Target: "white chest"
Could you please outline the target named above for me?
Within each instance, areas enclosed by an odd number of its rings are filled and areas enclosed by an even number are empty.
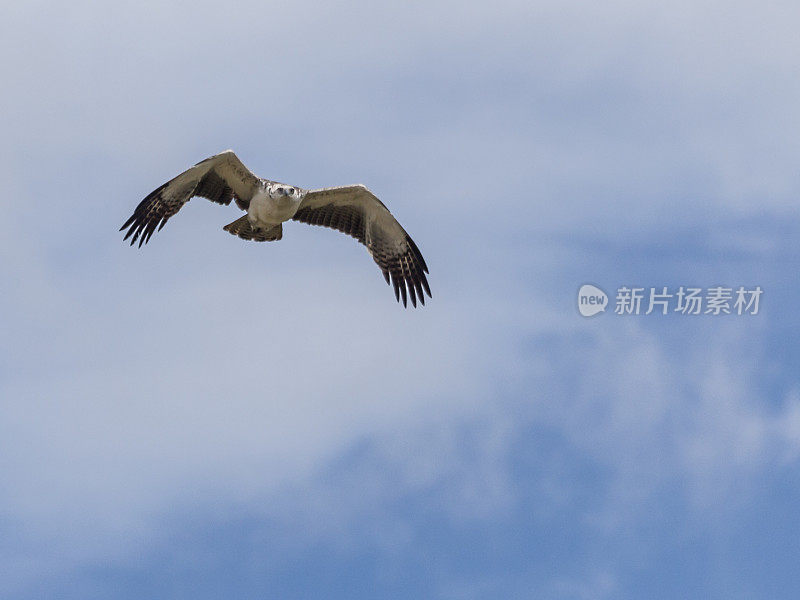
[[[290,186],[272,186],[258,192],[250,202],[248,210],[248,218],[253,226],[262,227],[272,226],[283,222],[293,217],[297,210],[304,194],[301,194],[299,190]]]

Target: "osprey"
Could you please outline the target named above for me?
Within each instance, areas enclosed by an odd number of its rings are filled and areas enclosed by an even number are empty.
[[[132,236],[131,246],[138,240],[140,247],[193,197],[200,196],[223,205],[229,205],[232,200],[248,213],[222,228],[244,240],[275,241],[282,239],[282,223],[290,219],[308,224],[333,228],[351,236],[364,245],[381,270],[386,281],[393,285],[396,298],[406,306],[408,295],[414,307],[418,299],[424,305],[424,292],[432,297],[426,275],[428,268],[415,243],[381,201],[362,185],[356,185],[308,190],[257,177],[243,164],[231,149],[198,163],[150,193],[138,206],[119,231],[128,230],[123,240]]]

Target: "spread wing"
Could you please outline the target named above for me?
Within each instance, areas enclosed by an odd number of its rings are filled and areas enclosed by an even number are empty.
[[[250,201],[260,185],[261,180],[248,169],[238,158],[231,149],[203,160],[153,191],[138,205],[133,214],[119,230],[128,229],[125,240],[132,236],[131,246],[139,239],[139,247],[148,241],[156,229],[160,230],[169,218],[178,212],[183,205],[193,197],[200,196],[223,205],[228,205],[233,198],[241,209],[247,209]]]
[[[430,298],[431,294],[426,275],[428,268],[415,243],[381,201],[376,198],[363,184],[308,191],[292,219],[309,224],[329,227],[350,235],[364,245],[380,268],[387,282],[393,285],[397,301],[402,296],[403,305],[407,307],[407,295],[415,307],[417,299],[424,305],[424,290]]]

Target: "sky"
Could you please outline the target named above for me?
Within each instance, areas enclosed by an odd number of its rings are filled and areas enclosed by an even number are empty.
[[[800,208],[800,68],[796,2],[604,2],[174,2],[98,3],[10,2],[0,7],[0,172],[5,188],[0,234],[0,597],[12,599],[215,598],[668,599],[795,598],[800,587],[800,341]],[[424,308],[402,309],[363,247],[337,232],[289,222],[279,243],[245,243],[220,229],[239,216],[236,209],[194,199],[140,250],[123,243],[118,228],[147,193],[194,163],[229,147],[258,175],[306,188],[365,183],[413,236],[428,263],[433,297]],[[622,287],[762,288],[758,314],[615,314],[615,293]],[[608,293],[608,310],[587,319],[578,312],[577,290],[588,282]]]

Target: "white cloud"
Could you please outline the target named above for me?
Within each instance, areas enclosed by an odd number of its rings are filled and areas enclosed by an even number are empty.
[[[587,457],[611,469],[612,481],[606,498],[592,507],[598,512],[591,517],[604,527],[628,526],[641,520],[661,494],[677,492],[703,521],[711,514],[727,515],[745,505],[761,479],[773,476],[798,454],[798,439],[794,433],[798,410],[796,393],[781,399],[777,407],[759,388],[764,339],[760,326],[753,321],[723,322],[708,319],[692,330],[683,330],[689,337],[672,336],[671,343],[679,337],[681,352],[670,350],[663,330],[612,318],[603,323],[592,322],[572,336],[565,337],[567,349],[556,353],[544,349],[538,353],[539,373],[548,373],[534,380],[536,387],[544,387],[551,402],[539,402],[535,418],[560,432]]]
[[[0,511],[14,521],[32,562],[45,561],[52,570],[124,557],[157,538],[154,518],[194,498],[215,498],[214,503],[257,503],[266,495],[298,485],[358,438],[403,422],[464,411],[486,391],[486,377],[502,357],[484,357],[483,343],[495,337],[484,322],[465,328],[471,310],[435,288],[436,303],[416,312],[399,308],[362,249],[340,262],[336,252],[350,253],[330,248],[327,256],[338,268],[305,265],[301,270],[277,264],[231,268],[211,262],[203,274],[183,275],[173,269],[185,259],[180,250],[170,257],[171,265],[157,265],[167,256],[154,247],[127,260],[125,273],[97,273],[98,280],[69,282],[58,275],[18,287],[13,305],[27,307],[20,320],[11,324],[3,348],[13,370],[2,385],[0,437],[4,491],[0,496]],[[492,500],[482,497],[472,500],[476,511]],[[275,248],[253,247],[248,250],[267,252]],[[296,244],[286,239],[287,255]],[[167,270],[177,275],[170,285]]]

